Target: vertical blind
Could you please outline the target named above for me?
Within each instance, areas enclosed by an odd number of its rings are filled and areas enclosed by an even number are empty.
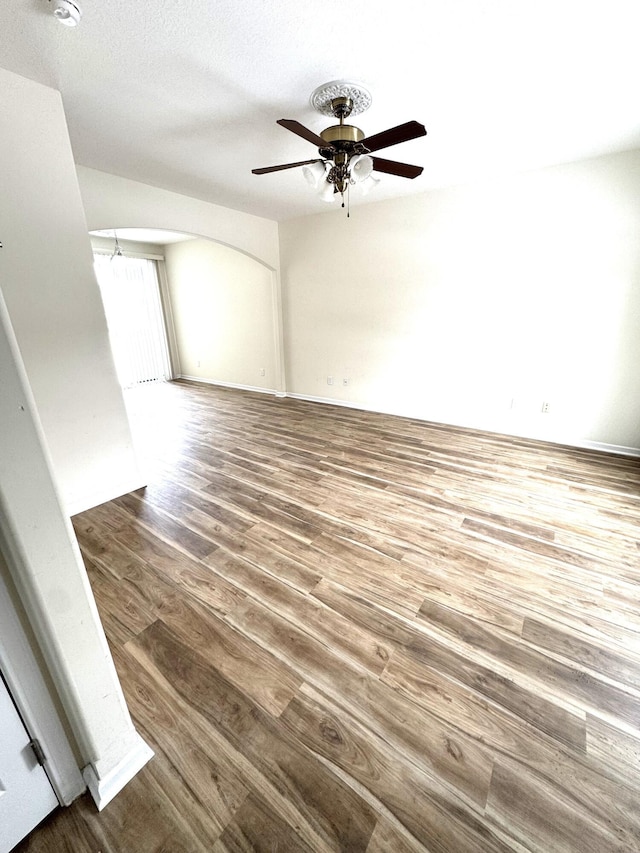
[[[112,259],[109,255],[94,253],[96,275],[102,295],[116,369],[121,386],[125,389],[141,383],[171,379],[171,370],[163,311],[160,295],[156,263],[148,259],[117,256]]]

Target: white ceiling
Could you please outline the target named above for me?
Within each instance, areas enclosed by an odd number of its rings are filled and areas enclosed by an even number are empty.
[[[195,239],[192,235],[159,229],[127,228],[119,228],[116,230],[111,229],[105,230],[97,230],[90,232],[93,236],[103,237],[112,240],[117,236],[118,240],[161,245],[165,245]]]
[[[61,26],[51,15],[48,0],[6,0],[0,4],[0,66],[61,90],[76,162],[232,208],[279,220],[329,209],[306,184],[299,169],[259,176],[251,175],[252,168],[313,158],[317,152],[312,145],[275,124],[278,118],[295,118],[317,133],[332,122],[309,107],[309,95],[320,84],[339,78],[362,82],[373,95],[373,107],[353,121],[369,135],[414,118],[427,126],[428,136],[377,153],[381,156],[425,166],[423,175],[413,181],[386,175],[366,202],[640,146],[640,112],[638,108],[640,0],[385,0],[260,0],[79,0],[84,18],[76,29]],[[360,204],[354,189],[350,204]]]

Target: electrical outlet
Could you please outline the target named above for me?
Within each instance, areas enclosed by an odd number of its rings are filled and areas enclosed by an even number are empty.
[[[265,368],[260,368],[259,374],[261,375],[259,376],[265,376]]]
[[[549,402],[543,402],[542,405],[542,410],[541,408],[542,413],[549,413],[550,411],[550,406]]]
[[[333,385],[333,378],[332,376],[328,376],[327,379],[327,385]]]
[[[197,367],[200,368],[201,366],[201,361],[199,360],[197,360]]]
[[[343,384],[344,386],[348,386],[349,384],[349,379],[345,377],[344,379],[343,377]]]

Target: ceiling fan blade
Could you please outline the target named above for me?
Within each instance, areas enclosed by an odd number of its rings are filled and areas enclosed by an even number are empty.
[[[316,159],[307,160],[298,162],[255,169],[252,169],[252,173],[257,175],[269,173],[277,171],[289,169],[318,162],[323,162],[321,158],[314,158]]]
[[[295,120],[281,119],[276,123],[287,129],[320,148],[330,147],[321,137],[305,127]]]
[[[420,175],[423,171],[423,167],[384,159],[376,157],[372,157],[373,163],[373,170],[402,177],[412,179]]]
[[[371,136],[367,137],[363,140],[363,145],[371,152],[388,147],[426,135],[426,130],[424,126],[416,121],[410,121],[403,124]]]

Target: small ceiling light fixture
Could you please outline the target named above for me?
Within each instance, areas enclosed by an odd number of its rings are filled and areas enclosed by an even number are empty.
[[[113,235],[114,233],[115,243],[114,250],[111,256],[110,260],[113,261],[117,257],[123,257],[123,253],[118,240],[117,233],[114,229]]]
[[[82,14],[80,7],[72,0],[49,0],[51,7],[53,16],[62,24],[69,27],[76,27],[81,20]]]

